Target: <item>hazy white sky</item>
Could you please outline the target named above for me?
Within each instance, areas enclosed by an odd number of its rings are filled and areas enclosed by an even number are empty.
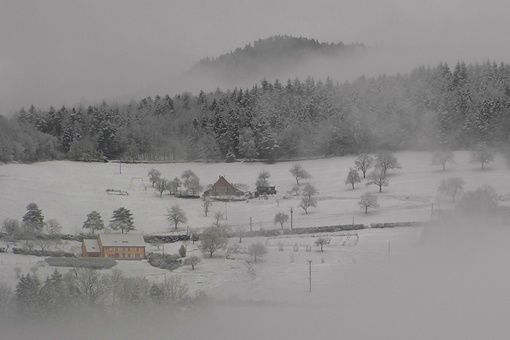
[[[0,0],[0,112],[5,114],[21,106],[74,104],[80,102],[94,102],[107,98],[123,98],[159,93],[171,93],[179,88],[173,79],[193,62],[205,56],[214,56],[241,46],[256,39],[276,34],[302,35],[325,41],[363,42],[368,45],[395,48],[391,58],[394,65],[405,56],[407,65],[436,62],[440,60],[452,61],[456,59],[510,61],[510,4],[503,0],[472,1],[468,0],[312,0],[308,1],[288,0],[145,0],[99,0],[95,1],[53,0],[40,1]],[[381,62],[381,70],[386,72],[385,65]]]

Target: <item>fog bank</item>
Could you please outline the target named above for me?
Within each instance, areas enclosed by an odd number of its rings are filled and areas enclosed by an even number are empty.
[[[313,293],[301,292],[307,297],[298,303],[288,302],[274,303],[270,301],[250,302],[219,302],[172,311],[158,310],[140,311],[124,318],[112,317],[87,316],[64,321],[58,320],[27,323],[18,319],[16,323],[0,321],[3,337],[11,339],[23,339],[35,337],[42,339],[64,338],[73,339],[107,338],[116,339],[164,338],[195,339],[306,339],[314,338],[384,339],[500,339],[507,338],[507,325],[506,316],[510,303],[506,293],[510,280],[506,260],[510,255],[507,245],[510,238],[510,231],[504,227],[489,226],[463,221],[455,224],[451,221],[426,228],[419,244],[409,253],[392,256],[375,264],[360,264],[341,277],[332,273]]]
[[[367,62],[347,64],[349,66],[324,65],[308,72],[322,76],[330,73],[341,80],[359,75],[386,72],[405,71],[420,64],[454,60],[481,61],[488,59],[499,61],[510,61],[507,13],[509,9],[508,3],[495,0],[481,2],[456,0],[440,1],[397,0],[379,1],[332,0],[304,1],[283,0],[277,2],[266,0],[254,2],[233,0],[205,1],[166,1],[156,0],[145,3],[115,0],[95,2],[53,0],[42,2],[3,1],[0,16],[0,39],[2,43],[0,54],[0,112],[4,114],[31,104],[42,106],[96,102],[106,99],[127,101],[131,98],[199,88],[201,84],[184,86],[178,77],[196,61],[207,56],[213,57],[240,47],[257,39],[277,34],[286,34],[314,38],[324,41],[360,42],[385,51],[383,55],[374,54]]]

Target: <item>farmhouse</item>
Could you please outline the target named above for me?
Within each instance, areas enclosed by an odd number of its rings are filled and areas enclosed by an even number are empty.
[[[138,260],[145,258],[145,242],[142,235],[132,234],[100,234],[97,239],[89,239],[83,240],[82,247],[82,256],[87,257],[109,257],[117,259]]]
[[[210,189],[204,192],[204,196],[232,196],[241,197],[245,195],[245,193],[235,187],[224,178],[224,176],[219,176],[219,179],[214,183]]]

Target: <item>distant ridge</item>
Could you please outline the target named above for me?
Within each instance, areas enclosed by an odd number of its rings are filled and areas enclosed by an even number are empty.
[[[249,81],[257,81],[265,77],[271,78],[276,77],[295,77],[295,71],[316,60],[348,57],[365,50],[365,45],[357,43],[353,44],[319,42],[318,40],[304,37],[296,37],[285,35],[279,35],[255,41],[235,50],[216,57],[208,57],[202,59],[186,72],[186,76],[214,79],[221,83],[228,84]]]

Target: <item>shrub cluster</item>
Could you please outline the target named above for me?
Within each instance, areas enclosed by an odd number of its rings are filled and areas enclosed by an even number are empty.
[[[146,243],[173,243],[182,241],[186,241],[190,240],[190,236],[188,235],[144,235],[144,239]]]
[[[334,232],[354,230],[358,230],[367,228],[367,226],[363,224],[348,224],[346,225],[320,226],[321,227],[310,227],[287,229],[283,230],[283,234],[286,235],[311,234],[316,233],[329,233]],[[232,232],[228,234],[228,237],[240,237],[238,236],[247,237],[274,237],[278,236],[282,234],[282,230],[278,229],[270,229],[268,230],[262,229],[258,230],[250,231],[246,232],[242,232],[241,235],[237,232]]]
[[[182,264],[179,255],[175,255],[165,254],[165,255],[154,253],[149,253],[147,256],[149,264],[155,267],[163,269],[173,270],[178,268]]]
[[[116,265],[116,261],[111,258],[89,258],[65,257],[50,257],[45,260],[48,264],[52,266],[65,267],[86,268],[95,269],[107,269],[111,268]]]
[[[373,223],[369,226],[372,228],[385,228],[404,227],[409,227],[420,226],[424,223],[422,222],[397,222],[393,223]]]
[[[62,257],[75,257],[74,253],[62,251],[37,250],[32,250],[20,248],[12,248],[12,252],[15,254],[27,255],[40,256]]]

